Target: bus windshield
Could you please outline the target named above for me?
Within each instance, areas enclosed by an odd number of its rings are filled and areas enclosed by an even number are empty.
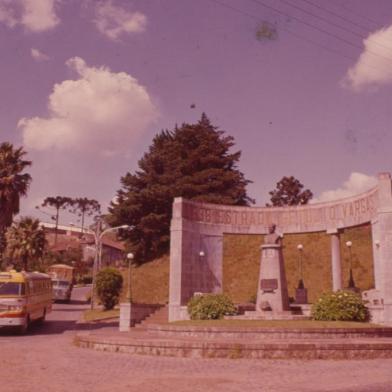
[[[25,293],[25,287],[24,283],[8,282],[0,282],[0,297],[1,295],[10,296],[15,296],[24,295]]]
[[[70,282],[65,280],[52,280],[53,286],[67,287],[70,286]]]

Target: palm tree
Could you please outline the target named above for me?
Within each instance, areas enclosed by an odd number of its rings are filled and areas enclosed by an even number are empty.
[[[40,225],[40,220],[29,217],[25,217],[7,229],[6,234],[6,240],[7,244],[6,249],[6,255],[15,263],[23,267],[23,269],[27,271],[29,266],[35,265],[41,259],[44,254],[47,243],[44,230]]]
[[[31,166],[32,161],[24,160],[23,158],[26,154],[22,147],[15,149],[12,144],[6,142],[0,143],[0,231],[4,231],[7,227],[11,225],[14,215],[19,213],[19,201],[21,196],[26,196],[31,180],[30,174],[22,172],[28,167]]]

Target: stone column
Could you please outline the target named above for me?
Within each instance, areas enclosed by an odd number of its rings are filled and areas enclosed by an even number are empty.
[[[380,240],[381,236],[380,230],[379,223],[377,219],[373,219],[371,222],[372,242],[373,257],[373,261],[374,281],[375,289],[382,293],[384,292],[383,281],[383,277],[382,264],[380,263],[381,249],[381,244]]]
[[[282,249],[281,244],[265,244],[261,246],[261,257],[259,279],[256,306],[256,311],[259,312],[275,313],[276,317],[278,314],[289,310],[289,305],[287,284]]]
[[[342,278],[341,265],[340,248],[340,244],[339,233],[337,229],[333,229],[326,232],[331,235],[331,254],[332,276],[332,285],[333,291],[342,290]]]
[[[132,316],[131,312],[132,310],[132,306],[130,302],[126,302],[128,303],[120,303],[120,308],[119,331],[122,332],[129,332],[132,326]]]
[[[391,175],[388,173],[380,173],[378,176],[378,197],[377,220],[377,226],[378,238],[373,239],[379,241],[378,257],[377,262],[379,270],[381,273],[381,282],[376,282],[380,284],[381,294],[384,305],[384,323],[388,325],[392,325],[392,262],[391,264],[392,256],[392,190]]]

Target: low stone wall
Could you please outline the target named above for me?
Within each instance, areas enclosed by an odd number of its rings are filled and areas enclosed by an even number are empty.
[[[295,328],[275,328],[253,327],[210,327],[188,326],[154,325],[148,325],[146,330],[159,336],[163,336],[172,338],[177,337],[179,338],[184,337],[204,339],[242,339],[245,341],[259,340],[268,341],[280,339],[338,339],[375,338],[381,338],[392,337],[392,328],[305,328],[301,329]]]
[[[257,342],[253,343],[216,341],[207,342],[196,340],[154,338],[132,339],[121,339],[114,337],[105,337],[97,335],[86,335],[78,334],[75,338],[75,344],[80,347],[104,351],[135,354],[162,356],[201,358],[228,358],[237,359],[241,358],[258,359],[359,359],[392,358],[392,342],[388,341],[375,339],[374,342],[364,341],[342,341],[336,342],[332,340],[326,341],[303,341],[299,343],[292,340],[269,342],[263,343]]]

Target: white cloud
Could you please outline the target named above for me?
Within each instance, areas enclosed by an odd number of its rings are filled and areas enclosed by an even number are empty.
[[[76,80],[67,80],[55,85],[53,91],[49,97],[49,116],[45,118],[39,117],[20,119],[18,126],[23,130],[23,138],[26,148],[43,151],[48,149],[82,151],[86,153],[91,150],[106,155],[110,155],[128,150],[132,142],[136,140],[157,117],[158,113],[146,89],[135,78],[124,72],[115,73],[104,67],[97,68],[87,66],[84,60],[77,56],[67,61],[67,65],[80,77]]]
[[[11,28],[19,25],[23,26],[26,30],[33,32],[41,32],[49,30],[57,26],[60,21],[55,11],[55,6],[58,0],[0,0],[0,22],[4,23]]]
[[[343,185],[337,189],[325,191],[321,193],[319,197],[312,200],[312,203],[317,202],[323,202],[330,201],[352,196],[357,195],[368,190],[377,185],[377,178],[375,177],[356,172],[350,174],[349,179],[343,183]]]
[[[45,61],[49,60],[49,56],[39,50],[35,48],[31,48],[31,55],[33,59],[39,62],[44,61]]]
[[[0,0],[0,22],[1,22],[12,28],[13,27],[18,23],[15,10],[12,7],[12,0]]]
[[[359,58],[356,64],[349,69],[342,83],[346,87],[350,88],[355,91],[359,91],[364,89],[367,87],[373,87],[392,83],[392,25],[390,26],[379,30],[371,34],[363,41],[364,49]]]
[[[120,36],[124,34],[137,33],[144,32],[145,30],[147,19],[145,15],[140,12],[130,12],[121,7],[114,5],[111,0],[106,0],[98,2],[96,9],[96,14],[95,23],[98,30],[103,34],[110,39],[115,40],[119,39]]]
[[[59,19],[55,12],[55,0],[22,0],[23,7],[23,11],[21,23],[28,29],[34,32],[39,32],[48,30],[53,28],[59,23]]]

